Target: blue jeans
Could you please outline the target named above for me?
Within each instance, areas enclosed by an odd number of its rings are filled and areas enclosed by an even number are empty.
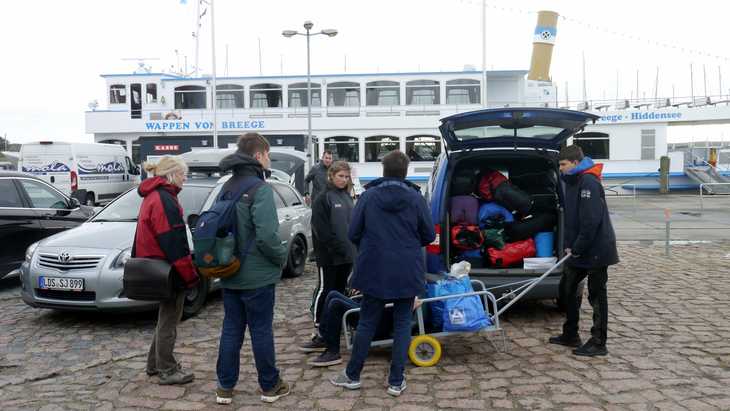
[[[355,333],[352,354],[346,369],[346,374],[351,380],[358,381],[372,341],[384,310],[387,303],[393,303],[393,343],[390,372],[388,384],[398,386],[403,382],[405,363],[411,339],[411,325],[414,297],[390,300],[384,300],[368,295],[363,295],[359,322]]]
[[[277,383],[279,379],[279,372],[275,364],[275,351],[273,333],[273,312],[275,301],[275,285],[269,285],[258,289],[248,290],[223,289],[224,317],[217,363],[217,374],[219,387],[225,389],[233,389],[238,381],[240,364],[240,352],[243,342],[246,328],[248,324],[252,342],[252,349],[258,376],[259,387],[264,391],[272,389]]]
[[[360,305],[353,300],[336,291],[330,291],[325,300],[324,307],[319,325],[319,331],[320,335],[326,342],[328,351],[338,354],[340,353],[340,336],[342,329],[342,320],[345,312],[351,309],[360,307]],[[351,319],[356,319],[358,316],[352,316]]]

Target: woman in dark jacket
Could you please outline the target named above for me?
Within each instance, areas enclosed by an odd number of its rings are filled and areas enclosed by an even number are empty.
[[[351,213],[354,206],[352,195],[351,168],[347,162],[337,161],[328,168],[328,182],[326,191],[317,197],[312,206],[312,228],[314,232],[315,246],[319,276],[318,285],[314,292],[311,308],[316,326],[320,323],[325,300],[330,291],[334,290],[344,294],[348,277],[351,271],[355,252],[354,247],[347,237]],[[321,336],[317,335],[308,343],[300,347],[305,352],[325,351],[326,345]]]
[[[151,376],[159,374],[160,385],[183,384],[193,381],[194,374],[183,370],[173,356],[176,337],[176,328],[182,314],[186,288],[196,287],[198,280],[198,275],[193,265],[188,243],[186,226],[183,220],[183,213],[177,197],[186,178],[187,165],[179,158],[167,156],[155,164],[145,164],[144,168],[152,177],[139,184],[138,193],[143,199],[139,214],[132,255],[134,257],[160,259],[165,260],[171,264],[175,273],[173,297],[168,300],[159,302],[158,320],[148,356],[146,373]]]

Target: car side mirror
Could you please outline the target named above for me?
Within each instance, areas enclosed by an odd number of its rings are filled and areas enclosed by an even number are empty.
[[[80,207],[80,201],[76,198],[71,198],[69,202],[69,209],[76,209]]]
[[[199,215],[195,214],[189,214],[187,218],[187,225],[192,229],[195,227],[199,218]]]

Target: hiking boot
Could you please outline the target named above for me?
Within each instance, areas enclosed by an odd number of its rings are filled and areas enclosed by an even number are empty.
[[[228,405],[232,403],[233,393],[233,389],[216,388],[216,403],[222,405]]]
[[[600,344],[595,340],[591,338],[583,345],[573,351],[574,354],[578,356],[585,356],[589,357],[600,356],[604,356],[608,354],[608,352],[605,344]]]
[[[555,336],[549,338],[549,343],[571,347],[581,347],[582,342],[579,336],[577,335],[571,337],[567,337],[562,334]]]
[[[290,389],[289,384],[285,382],[280,378],[275,386],[271,389],[266,391],[262,391],[261,396],[261,401],[269,403],[273,403],[279,399],[290,394]]]
[[[334,385],[339,387],[343,387],[352,390],[358,389],[362,386],[360,381],[351,380],[347,375],[344,369],[342,372],[334,375],[330,378],[330,382]]]
[[[167,373],[159,373],[159,385],[179,385],[189,383],[193,381],[195,377],[192,372],[185,371],[180,368],[177,368],[171,372]]]
[[[401,384],[397,386],[393,385],[389,385],[387,392],[390,395],[396,397],[400,396],[401,394],[406,388],[407,387],[406,382],[405,375],[404,377]]]
[[[342,363],[342,359],[339,354],[331,351],[325,351],[320,355],[316,358],[310,360],[306,363],[315,367],[325,367],[334,365]]]
[[[301,345],[298,347],[300,351],[309,353],[312,352],[323,352],[326,350],[327,346],[323,338],[319,336],[313,336],[311,341]]]

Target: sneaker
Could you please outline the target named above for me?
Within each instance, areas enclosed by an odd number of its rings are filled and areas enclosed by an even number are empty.
[[[313,336],[311,341],[299,346],[300,351],[309,353],[312,352],[323,352],[326,350],[327,346],[323,338],[319,336]]]
[[[216,388],[216,403],[222,405],[228,405],[232,403],[233,393],[233,389]]]
[[[334,365],[342,363],[342,359],[339,353],[335,353],[331,351],[325,351],[320,355],[316,358],[310,360],[306,363],[315,367],[325,367]]]
[[[190,383],[194,380],[195,376],[192,372],[188,372],[181,369],[182,368],[178,368],[173,371],[168,373],[160,373],[159,380],[159,385],[178,385]]]
[[[592,357],[597,356],[604,356],[608,354],[608,352],[605,344],[599,344],[592,338],[583,345],[573,350],[573,354],[580,356]]]
[[[279,399],[290,394],[290,389],[289,384],[285,382],[280,378],[275,386],[271,389],[261,393],[261,401],[269,403],[273,403]]]
[[[352,380],[348,377],[345,369],[342,372],[334,375],[330,378],[330,382],[334,385],[339,387],[343,387],[348,389],[353,390],[361,388],[361,382]]]
[[[567,337],[562,334],[555,336],[549,338],[549,343],[571,347],[580,347],[582,343],[581,339],[578,335],[571,337]]]
[[[393,385],[389,385],[387,392],[389,395],[397,397],[401,395],[401,393],[405,390],[407,386],[405,377],[404,377],[401,384],[397,386]]]

